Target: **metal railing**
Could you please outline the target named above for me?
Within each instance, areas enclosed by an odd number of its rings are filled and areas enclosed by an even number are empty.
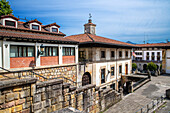
[[[158,107],[164,103],[164,96],[160,96],[162,97],[155,99],[157,100],[153,100],[149,103],[141,108],[135,112],[133,113],[151,113],[157,109]]]

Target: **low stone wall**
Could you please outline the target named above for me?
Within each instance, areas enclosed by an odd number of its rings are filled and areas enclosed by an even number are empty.
[[[94,85],[87,85],[80,88],[76,88],[76,87],[70,85],[70,83],[63,83],[63,80],[53,80],[41,82],[36,82],[36,79],[32,79],[28,78],[27,79],[23,79],[19,80],[19,79],[3,81],[0,82],[0,113],[3,112],[12,112],[31,113],[29,112],[38,113],[49,113],[63,108],[72,107],[85,112],[97,113],[101,111],[103,111],[112,105],[121,100],[122,96],[121,97],[122,91],[119,93],[111,89],[99,90],[99,88]]]
[[[22,111],[22,113],[30,113],[31,111],[32,96],[31,95],[31,84],[35,84],[36,83],[36,79],[26,79],[22,80],[14,79],[16,80],[1,81],[0,84],[0,113],[16,113]]]
[[[75,82],[77,81],[77,77],[76,79],[77,74],[76,65],[72,65],[68,66],[52,67],[45,68],[35,69],[33,71],[34,72],[48,79],[58,78],[59,77],[63,77],[68,78],[66,79],[63,79],[64,81],[65,82],[73,84],[74,83],[68,80],[66,80],[69,79]],[[20,71],[13,69],[13,71],[9,72],[0,72],[0,80],[2,79],[17,78],[24,78],[29,76],[29,77],[31,76],[36,78],[40,81],[45,81],[45,79],[37,75],[32,73],[32,71],[31,73],[32,69],[26,70],[22,70]]]

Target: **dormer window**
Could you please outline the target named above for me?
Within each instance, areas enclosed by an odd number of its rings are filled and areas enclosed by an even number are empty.
[[[58,28],[52,28],[52,32],[58,32]]]
[[[39,25],[32,25],[32,29],[39,30]]]
[[[14,21],[5,20],[5,26],[9,26],[16,27],[16,22]]]

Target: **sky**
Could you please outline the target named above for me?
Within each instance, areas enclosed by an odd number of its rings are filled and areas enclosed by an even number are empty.
[[[144,43],[144,40],[149,43],[153,43],[166,42],[167,38],[170,42],[170,0],[9,0],[14,16],[22,18],[27,18],[28,20],[35,19],[41,22],[45,25],[50,24],[55,22],[62,27],[59,29],[68,36],[71,35],[80,34],[84,33],[84,24],[88,22],[90,12],[92,16],[92,22],[97,25],[96,28],[96,35],[97,35],[125,42],[130,41],[136,43]]]

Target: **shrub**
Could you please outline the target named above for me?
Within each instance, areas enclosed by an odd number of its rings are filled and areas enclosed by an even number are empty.
[[[154,62],[149,62],[151,63],[148,63],[147,68],[149,71],[156,71],[157,67],[156,64],[152,63]]]
[[[137,69],[137,64],[136,63],[132,63],[132,69],[135,70]]]

